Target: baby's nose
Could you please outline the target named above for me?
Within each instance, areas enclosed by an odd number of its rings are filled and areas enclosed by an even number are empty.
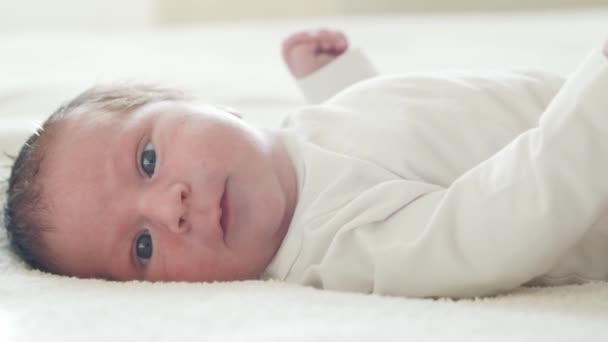
[[[189,228],[189,223],[186,219],[188,207],[188,202],[190,194],[190,189],[185,183],[175,183],[165,187],[158,187],[147,192],[143,197],[141,208],[143,215],[154,224],[164,227],[175,233],[185,233]]]

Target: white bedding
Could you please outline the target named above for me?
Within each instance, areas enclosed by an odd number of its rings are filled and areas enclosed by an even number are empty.
[[[187,86],[211,102],[234,107],[246,113],[245,119],[261,125],[276,125],[283,115],[303,102],[281,64],[278,45],[281,38],[293,30],[321,25],[343,28],[350,36],[353,44],[367,51],[380,71],[384,73],[444,69],[485,69],[523,67],[538,67],[564,73],[570,72],[587,52],[608,38],[608,8],[567,12],[537,12],[504,14],[422,15],[375,16],[346,19],[321,18],[312,20],[233,23],[129,34],[45,33],[0,35],[0,150],[15,152],[30,131],[63,100],[97,81],[120,79],[160,80]],[[602,283],[556,288],[521,289],[510,295],[480,300],[417,300],[328,292],[277,283],[257,282],[207,284],[178,284],[112,283],[102,281],[70,279],[28,271],[6,251],[5,242],[0,240],[0,341],[58,340],[65,341],[147,340],[260,341],[411,340],[434,341],[454,340],[507,341],[608,341],[608,284]]]

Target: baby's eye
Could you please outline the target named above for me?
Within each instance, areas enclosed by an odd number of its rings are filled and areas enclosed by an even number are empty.
[[[138,259],[141,263],[145,265],[151,259],[153,252],[153,245],[151,236],[148,230],[146,230],[136,239],[135,246],[135,253]]]
[[[152,143],[148,143],[145,147],[141,155],[140,160],[140,164],[141,168],[145,174],[149,177],[153,176],[155,171],[156,157],[156,152],[154,147]]]

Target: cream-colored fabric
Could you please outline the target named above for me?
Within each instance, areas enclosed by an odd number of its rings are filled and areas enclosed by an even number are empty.
[[[418,297],[438,296],[471,297],[501,293],[531,281],[559,284],[587,280],[608,280],[608,224],[600,220],[608,207],[608,119],[607,115],[608,59],[599,50],[593,52],[563,86],[560,77],[532,71],[488,74],[418,74],[372,79],[349,87],[322,105],[301,110],[285,121],[290,151],[298,170],[299,198],[292,224],[285,240],[265,276],[326,289]]]
[[[304,78],[296,81],[303,95],[309,103],[318,104],[328,99],[335,94],[350,85],[362,80],[376,76],[378,72],[366,55],[356,48],[351,48],[331,63]]]
[[[219,342],[233,341],[260,342],[410,341],[443,342],[450,341],[467,342],[476,341],[509,342],[513,341],[558,342],[584,341],[601,342],[608,340],[608,288],[603,284],[589,284],[578,286],[521,289],[506,296],[473,300],[426,300],[383,297],[319,290],[284,283],[259,281],[205,284],[153,283],[117,283],[95,280],[83,280],[32,273],[26,274],[4,274],[0,306],[0,340],[8,342],[36,342],[40,341],[75,342],[139,341],[154,342],[190,341]]]

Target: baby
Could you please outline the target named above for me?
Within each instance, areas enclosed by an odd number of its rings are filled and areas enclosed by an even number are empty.
[[[372,65],[347,43],[346,37],[338,31],[298,32],[283,42],[283,57],[308,99],[325,102],[296,111],[277,129],[252,128],[233,111],[199,103],[180,90],[144,85],[114,85],[93,87],[57,110],[25,144],[14,162],[7,193],[5,220],[13,250],[34,268],[65,275],[119,280],[176,281],[222,281],[252,279],[275,279],[328,289],[415,297],[492,295],[526,284],[549,285],[608,279],[608,181],[608,48],[594,52],[567,80],[542,72],[511,72],[482,75],[459,73],[415,74],[377,78],[355,83],[374,74]]]

